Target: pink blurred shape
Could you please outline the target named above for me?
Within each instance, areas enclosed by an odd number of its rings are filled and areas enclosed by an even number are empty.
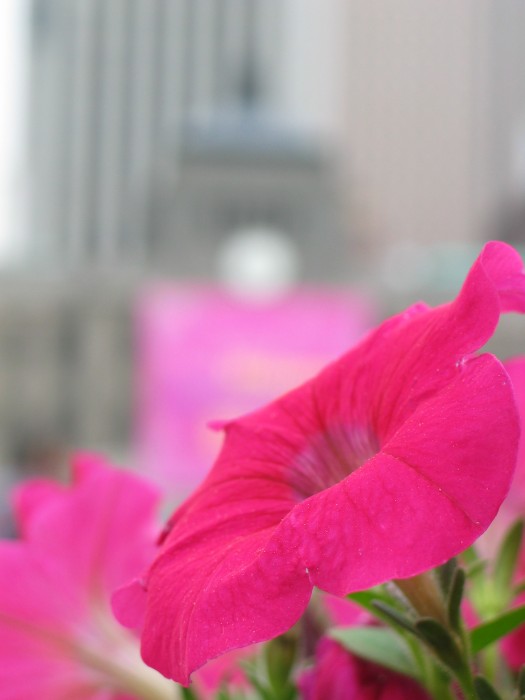
[[[74,459],[74,482],[70,488],[42,480],[33,480],[20,487],[15,495],[15,510],[21,533],[20,541],[0,541],[0,700],[121,700],[143,697],[160,700],[173,696],[174,687],[141,663],[137,637],[114,621],[110,607],[110,595],[114,588],[135,576],[153,554],[156,525],[155,515],[158,499],[157,491],[142,480],[122,470],[113,469],[99,457],[83,455]]]
[[[190,491],[203,477],[211,466],[222,438],[208,427],[211,421],[229,419],[255,408],[306,379],[360,338],[375,319],[372,304],[361,296],[322,289],[302,289],[266,304],[245,303],[216,288],[166,286],[145,293],[139,304],[137,317],[138,357],[136,439],[139,465],[161,484],[166,491],[179,499]]]
[[[350,698],[359,698],[363,700],[429,700],[428,694],[412,680],[354,656],[336,642],[326,637],[321,639],[316,651],[315,666],[301,674],[299,681],[300,697],[304,700],[346,700]]]

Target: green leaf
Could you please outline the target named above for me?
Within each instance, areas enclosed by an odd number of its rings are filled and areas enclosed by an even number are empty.
[[[180,686],[180,690],[181,694],[184,699],[185,700],[198,700],[198,697],[191,688],[187,687]]]
[[[274,700],[273,691],[265,686],[258,678],[254,675],[247,674],[249,681],[251,685],[257,692],[259,696],[263,700]]]
[[[474,545],[472,545],[461,554],[461,558],[465,568],[467,578],[475,578],[484,571],[487,565],[487,560],[480,557]]]
[[[474,680],[474,684],[477,695],[480,700],[501,700],[500,696],[493,687],[485,678],[481,676],[477,676]]]
[[[347,598],[366,610],[381,621],[401,627],[415,634],[412,623],[404,614],[406,607],[397,599],[380,587],[376,587],[365,591],[349,594]]]
[[[345,628],[335,628],[329,631],[328,636],[337,641],[345,648],[361,658],[368,660],[407,676],[418,678],[418,673],[408,648],[404,641],[394,632],[390,629],[386,628],[366,626],[362,627],[354,626]]]
[[[415,627],[420,636],[432,649],[439,659],[448,667],[456,671],[462,669],[464,665],[462,655],[449,631],[437,621],[431,618],[421,618],[415,622]]]
[[[457,568],[457,560],[453,558],[436,569],[437,579],[441,590],[445,598],[448,596]]]
[[[507,533],[500,548],[495,562],[493,578],[496,588],[504,597],[508,597],[514,576],[523,538],[524,523],[521,519],[514,523]]]
[[[377,609],[375,607],[375,601],[381,601],[392,606],[394,606],[399,603],[381,587],[376,587],[371,589],[357,592],[347,595],[347,598],[368,611],[373,615],[377,615]]]
[[[274,697],[272,689],[268,688],[258,675],[258,664],[253,660],[246,660],[240,664],[253,689],[257,692],[259,698],[263,700],[274,700]]]
[[[265,655],[267,671],[270,682],[276,696],[280,698],[282,694],[287,692],[290,674],[292,670],[296,655],[297,645],[297,640],[295,636],[289,633],[287,633],[275,638],[265,645]]]
[[[525,604],[506,612],[489,621],[483,623],[474,628],[470,634],[472,653],[476,653],[493,643],[497,641],[512,631],[525,621]]]
[[[417,633],[411,620],[409,619],[401,612],[396,608],[380,600],[375,600],[373,603],[373,607],[376,611],[376,615],[390,624],[394,623],[394,626],[398,626],[403,629],[417,635]]]
[[[466,569],[466,577],[469,579],[476,579],[479,575],[484,573],[487,567],[488,561],[480,559]]]
[[[454,630],[459,630],[461,615],[461,602],[462,600],[466,576],[464,570],[460,568],[456,568],[453,574],[448,593],[447,600],[447,607],[449,622],[451,626]]]
[[[472,545],[462,552],[460,556],[467,566],[471,566],[482,559],[476,549],[474,545]]]

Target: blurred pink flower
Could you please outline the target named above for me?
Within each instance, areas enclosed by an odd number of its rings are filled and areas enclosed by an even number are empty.
[[[377,618],[375,618],[361,607],[347,598],[333,596],[325,593],[321,596],[322,609],[327,613],[329,626],[343,626],[360,625],[377,624]]]
[[[126,472],[110,468],[101,458],[79,455],[74,461],[74,484],[68,487],[45,481],[30,481],[15,493],[15,511],[21,533],[20,541],[0,541],[0,700],[110,700],[137,697],[159,699],[173,697],[174,686],[140,662],[137,636],[121,627],[111,615],[110,594],[116,587],[133,578],[145,565],[153,551],[157,494],[147,483]]]
[[[225,651],[277,636],[293,625],[304,611],[314,585],[338,596],[388,580],[412,576],[442,563],[471,544],[490,524],[507,492],[516,461],[519,433],[518,417],[508,375],[495,356],[475,354],[494,333],[501,311],[525,311],[525,277],[518,253],[503,243],[488,243],[474,263],[456,301],[433,309],[421,303],[384,322],[357,346],[305,384],[258,411],[225,424],[226,440],[217,461],[204,483],[174,514],[165,533],[163,547],[143,581],[118,592],[113,602],[121,621],[135,624],[145,614],[142,648],[143,659],[169,677],[186,684],[192,671]]]
[[[357,697],[361,700],[429,700],[428,694],[413,680],[361,659],[353,655],[336,642],[328,638],[322,638],[317,647],[314,667],[304,672],[298,681],[302,700],[352,700]]]
[[[142,469],[161,484],[165,495],[181,501],[200,483],[220,445],[220,435],[206,428],[210,418],[230,418],[253,409],[310,377],[332,358],[337,356],[372,326],[376,316],[370,301],[357,294],[320,288],[300,287],[281,296],[255,302],[233,296],[222,288],[198,285],[157,285],[140,296],[136,316],[137,363],[135,425],[138,461]]]

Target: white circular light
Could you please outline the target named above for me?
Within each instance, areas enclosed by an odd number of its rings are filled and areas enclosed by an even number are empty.
[[[236,295],[256,301],[264,301],[282,295],[296,283],[299,270],[299,257],[296,248],[286,235],[278,230],[260,226],[255,226],[235,231],[227,238],[219,252],[218,261],[218,270],[220,279],[229,290]]]

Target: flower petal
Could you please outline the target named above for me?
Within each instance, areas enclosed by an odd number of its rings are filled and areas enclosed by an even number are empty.
[[[525,508],[525,394],[525,357],[517,357],[505,362],[505,367],[510,377],[517,401],[522,427],[522,433],[518,455],[517,466],[510,494],[505,504],[509,518],[522,516]]]
[[[313,584],[329,592],[341,595],[392,579],[411,576],[444,562],[464,549],[488,527],[505,495],[512,475],[519,432],[508,378],[500,363],[489,355],[470,360],[459,376],[440,392],[422,404],[378,454],[343,481],[296,506],[280,527],[290,526],[294,532],[282,536],[291,539],[305,533],[298,547]]]
[[[311,594],[312,587],[297,555],[290,552],[287,545],[271,539],[272,529],[264,529],[246,536],[217,533],[211,528],[206,538],[191,538],[177,547],[176,556],[170,549],[154,565],[148,590],[148,606],[143,635],[143,659],[169,677],[175,659],[177,666],[177,674],[187,684],[190,672],[229,649],[246,646],[262,639],[270,639],[285,631],[296,622],[306,607]],[[157,634],[166,625],[176,632],[169,635]],[[188,624],[180,625],[181,613],[186,617]],[[156,615],[161,608],[164,616],[160,621]]]
[[[133,578],[147,562],[153,551],[155,522],[152,515],[158,499],[158,493],[144,481],[122,470],[111,469],[101,458],[85,455],[76,458],[74,484],[70,487],[57,486],[45,481],[32,481],[18,490],[15,500],[23,536],[21,541],[0,543],[0,696],[16,700],[38,697],[42,700],[108,700],[122,696],[115,688],[115,680],[106,666],[108,653],[115,663],[125,663],[118,655],[129,647],[136,652],[135,641],[112,617],[109,597],[114,587]]]
[[[455,302],[432,309],[420,304],[382,324],[357,346],[310,381],[262,409],[225,426],[226,442],[209,476],[193,496],[174,515],[164,536],[163,548],[145,579],[146,619],[141,648],[146,661],[169,677],[187,684],[191,672],[208,659],[233,648],[274,637],[295,622],[307,603],[312,585],[340,595],[396,577],[407,577],[439,564],[468,546],[489,525],[508,489],[516,457],[519,431],[516,407],[507,374],[494,356],[472,357],[493,333],[502,310],[525,310],[525,277],[518,254],[505,244],[491,243],[481,251]],[[119,607],[126,606],[126,591],[119,594]],[[136,605],[136,587],[130,595]]]
[[[52,483],[46,488],[42,481],[30,482],[19,490],[18,501],[20,507],[25,509],[24,531],[27,543],[44,559],[55,567],[55,577],[62,579],[62,588],[68,588],[77,595],[89,598],[97,587],[106,596],[118,586],[133,578],[147,560],[148,553],[153,551],[154,514],[159,500],[159,493],[153,486],[123,470],[109,468],[108,462],[97,456],[84,454],[75,456],[73,461],[74,483],[71,488],[58,488]],[[124,545],[131,540],[133,545]]]

